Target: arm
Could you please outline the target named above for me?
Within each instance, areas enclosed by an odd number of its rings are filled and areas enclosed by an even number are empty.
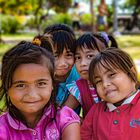
[[[74,96],[70,94],[67,99],[65,103],[63,104],[73,109],[76,109],[80,103],[78,101]]]
[[[73,123],[69,125],[68,125],[64,130],[62,134],[62,140],[81,140],[80,135],[80,124],[78,123]]]

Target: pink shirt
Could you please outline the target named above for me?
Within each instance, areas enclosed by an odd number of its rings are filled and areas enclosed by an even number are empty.
[[[112,111],[110,112],[108,108],[106,103],[104,102],[99,103],[94,105],[93,106],[87,115],[81,127],[81,139],[84,140],[140,140],[140,90],[130,103],[123,104]]]
[[[31,128],[27,128],[24,124],[20,122],[20,123],[16,120],[15,120],[10,116],[8,112],[7,112],[1,116],[0,117],[0,140],[40,140],[59,140],[61,139],[61,135],[63,131],[69,124],[74,123],[80,123],[80,120],[77,114],[71,109],[67,107],[66,106],[61,109],[58,110],[55,117],[55,111],[53,107],[51,105],[50,107],[45,109],[45,112],[41,119],[38,123],[36,127],[33,129]]]

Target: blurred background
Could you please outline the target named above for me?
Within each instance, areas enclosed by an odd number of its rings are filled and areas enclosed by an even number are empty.
[[[53,24],[58,23],[62,23],[67,24],[72,27],[75,32],[77,37],[85,32],[92,31],[94,32],[99,31],[105,31],[108,33],[113,35],[116,39],[119,45],[119,47],[123,49],[131,55],[137,65],[137,69],[139,73],[139,80],[140,78],[140,0],[25,0],[0,0],[0,62],[4,52],[22,40],[26,40],[31,41],[33,37],[39,34],[42,34],[45,28]],[[100,16],[104,17],[100,21]]]

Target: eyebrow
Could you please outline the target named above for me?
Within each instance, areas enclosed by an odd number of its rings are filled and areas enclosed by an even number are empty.
[[[13,85],[23,83],[28,83],[26,81],[18,80],[20,81],[16,81],[12,83]],[[48,83],[49,79],[40,79],[35,81],[36,82],[47,81]]]
[[[104,74],[108,73],[109,72],[111,71],[107,69]],[[95,74],[94,78],[100,78],[97,74],[97,77]]]

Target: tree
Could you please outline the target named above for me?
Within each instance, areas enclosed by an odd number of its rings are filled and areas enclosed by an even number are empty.
[[[0,10],[2,14],[18,15],[28,14],[32,12],[34,9],[34,7],[32,7],[36,4],[36,0],[31,0],[33,1],[29,0],[24,1],[26,0],[8,0],[10,1],[1,0],[0,7],[1,7]]]
[[[48,4],[49,2],[50,7],[52,7],[55,11],[60,13],[61,12],[67,12],[68,8],[72,5],[72,0],[47,0]]]
[[[140,12],[140,1],[138,0],[127,0],[126,5],[124,6],[128,7],[132,7],[133,5],[133,10],[134,8],[132,15],[132,17],[126,28],[126,29],[131,30],[133,29],[136,24],[138,27],[138,15]]]
[[[90,0],[90,7],[91,19],[91,23],[92,31],[95,31],[94,19],[94,15],[93,6],[94,0]]]

